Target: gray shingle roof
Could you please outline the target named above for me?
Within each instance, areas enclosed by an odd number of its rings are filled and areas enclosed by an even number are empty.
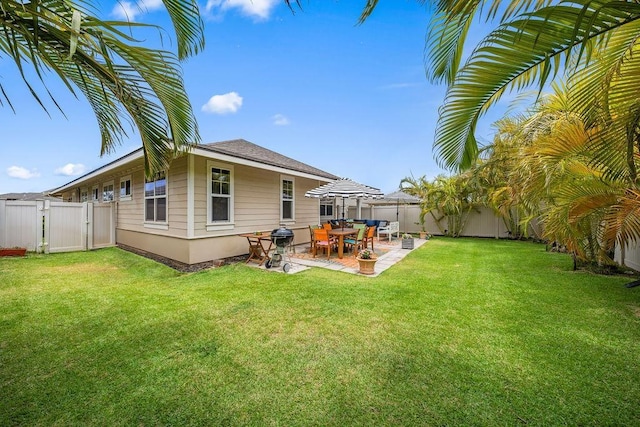
[[[199,145],[200,148],[210,151],[228,155],[269,165],[276,166],[304,173],[312,174],[334,180],[339,178],[339,177],[283,155],[252,143],[243,139],[237,139],[235,140],[223,141]]]

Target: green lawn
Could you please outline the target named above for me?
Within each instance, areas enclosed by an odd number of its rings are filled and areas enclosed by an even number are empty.
[[[186,275],[116,248],[91,252],[28,257],[24,259],[0,259],[0,425],[176,425],[336,425],[639,425],[640,417],[640,288],[623,287],[634,278],[610,277],[571,271],[572,261],[567,255],[545,252],[544,246],[525,242],[463,239],[433,239],[375,279],[319,269],[288,275],[237,265]]]

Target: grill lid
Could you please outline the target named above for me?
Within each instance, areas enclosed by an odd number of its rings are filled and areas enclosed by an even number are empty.
[[[271,238],[272,242],[276,244],[276,246],[281,247],[285,247],[293,240],[294,236],[293,232],[291,230],[287,229],[283,226],[278,229],[274,229],[271,234]]]
[[[272,231],[271,236],[273,238],[290,238],[294,236],[294,234],[292,230],[290,230],[283,226],[281,226],[281,227]]]

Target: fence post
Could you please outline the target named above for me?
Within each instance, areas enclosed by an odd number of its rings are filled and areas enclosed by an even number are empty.
[[[38,225],[37,224],[39,242],[37,242],[36,247],[38,248],[38,252],[49,253],[50,227],[50,201],[46,200],[37,200],[37,211],[36,218]]]
[[[116,227],[117,213],[116,215],[117,209],[116,202],[111,202],[110,205],[110,244],[115,246],[116,242]]]
[[[94,220],[93,217],[94,211],[94,207],[93,203],[87,203],[86,230],[87,228],[87,250],[91,250],[93,247],[93,240],[94,236],[93,229],[93,224]]]
[[[88,223],[89,225],[88,216],[88,202],[83,202],[82,205],[81,221],[83,222],[81,225],[81,238],[83,250],[88,250]]]
[[[7,245],[6,241],[7,241],[7,200],[0,200],[0,248]]]
[[[6,242],[6,229],[7,225],[6,212],[6,200],[0,200],[0,247],[5,247],[6,245],[5,240]]]

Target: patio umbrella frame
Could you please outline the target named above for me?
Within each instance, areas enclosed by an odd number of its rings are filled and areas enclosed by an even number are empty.
[[[305,193],[305,197],[322,198],[337,198],[339,197],[343,199],[342,219],[344,220],[345,199],[350,198],[363,199],[380,199],[384,198],[384,194],[379,189],[361,184],[348,178],[341,178],[341,179],[330,182],[314,189],[310,190]]]

